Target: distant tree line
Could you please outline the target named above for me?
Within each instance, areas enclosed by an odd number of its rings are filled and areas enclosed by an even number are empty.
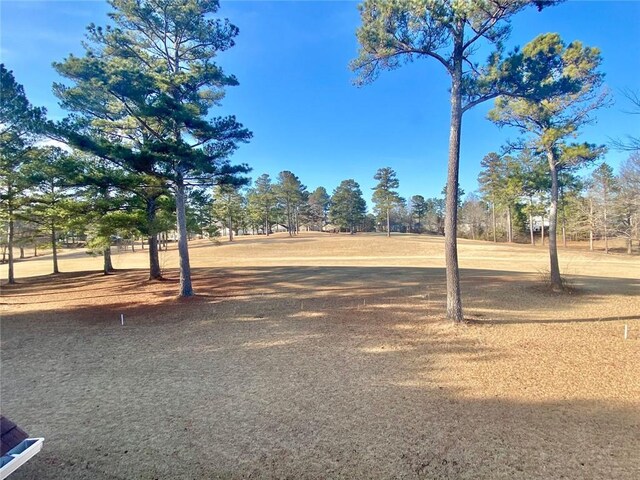
[[[528,150],[523,150],[517,155],[490,153],[481,162],[482,168],[479,178],[479,193],[467,196],[461,207],[461,234],[476,239],[512,242],[516,241],[543,245],[549,241],[550,180],[544,171],[544,160],[536,157]],[[640,216],[640,153],[634,151],[622,164],[617,175],[606,162],[597,163],[590,173],[580,176],[568,168],[558,176],[558,239],[565,247],[569,240],[589,241],[589,250],[594,250],[594,240],[602,240],[602,248],[608,253],[610,238],[625,239],[627,253],[633,253],[634,242],[640,242],[639,228]]]

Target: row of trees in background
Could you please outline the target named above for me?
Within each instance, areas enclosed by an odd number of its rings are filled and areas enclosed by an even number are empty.
[[[234,190],[231,196],[222,193],[225,189],[217,189],[210,201],[215,214],[206,220],[214,229],[208,231],[204,223],[197,233],[213,232],[222,224],[229,235],[229,224],[232,231],[250,233],[271,233],[275,228],[294,235],[301,230],[381,231],[386,232],[444,234],[446,187],[441,196],[428,198],[417,194],[406,200],[398,195],[399,180],[394,169],[386,167],[378,170],[373,178],[378,181],[372,192],[373,212],[367,213],[363,195],[358,184],[352,180],[345,180],[330,196],[322,186],[310,193],[293,172],[281,172],[274,183],[267,174],[260,175],[251,188]],[[537,244],[549,242],[549,223],[551,184],[544,159],[524,147],[516,155],[491,152],[482,160],[478,192],[465,193],[459,188],[458,212],[459,222],[457,236],[474,239]],[[627,251],[631,253],[634,240],[639,240],[640,188],[640,153],[631,153],[616,176],[608,163],[601,163],[590,173],[580,177],[568,167],[558,176],[558,236],[565,247],[569,240],[590,240],[591,250],[595,239],[602,239],[608,252],[608,238],[624,238],[627,242]]]
[[[10,188],[2,198],[4,211],[12,213],[3,236],[3,255],[12,255],[8,240],[24,254],[24,248],[53,247],[53,272],[58,273],[56,245],[62,240],[72,244],[88,239],[87,248],[104,255],[104,272],[111,272],[110,245],[115,242],[133,242],[146,238],[149,246],[149,232],[166,237],[175,231],[175,199],[170,189],[145,183],[142,197],[137,190],[142,186],[124,173],[81,153],[72,153],[51,146],[28,148],[22,168],[3,169],[3,176],[11,181]],[[188,236],[215,237],[224,233],[232,240],[236,234],[270,234],[278,230],[294,235],[302,230],[323,231],[372,231],[444,234],[446,187],[442,197],[427,198],[415,194],[408,201],[398,195],[399,180],[393,168],[378,169],[373,178],[378,181],[372,192],[373,213],[367,213],[366,203],[358,183],[351,179],[343,181],[330,195],[322,185],[310,193],[294,172],[282,171],[273,182],[268,174],[260,175],[251,186],[221,184],[211,188],[191,188],[186,199],[186,227]],[[466,195],[459,189],[458,215],[460,220],[458,236],[495,241],[544,243],[550,203],[550,180],[544,169],[544,162],[528,148],[522,148],[516,155],[491,152],[481,161],[479,192]],[[559,177],[559,218],[562,242],[566,247],[567,239],[584,240],[604,239],[604,249],[608,252],[608,238],[625,237],[631,254],[633,240],[639,238],[638,226],[640,207],[640,154],[634,152],[625,163],[617,177],[605,162],[586,177],[580,178],[567,169]],[[151,269],[161,275],[157,258]],[[10,74],[4,70],[3,79],[10,81]],[[151,202],[154,215],[148,215]]]
[[[533,244],[545,242],[545,234],[551,239],[551,233],[544,230],[549,225],[551,180],[545,170],[544,161],[532,154],[530,150],[524,149],[517,155],[490,153],[481,161],[482,169],[479,176],[480,194],[468,197],[463,204],[461,213],[463,228],[474,238],[513,241],[517,235],[521,241],[526,239]],[[601,163],[588,175],[580,177],[567,168],[558,177],[558,236],[566,247],[568,237],[575,240],[589,240],[591,250],[594,238],[603,238],[604,248],[608,252],[608,239],[614,237],[627,239],[627,253],[631,253],[634,240],[639,240],[640,204],[640,154],[635,152],[623,163],[617,176],[606,162]]]

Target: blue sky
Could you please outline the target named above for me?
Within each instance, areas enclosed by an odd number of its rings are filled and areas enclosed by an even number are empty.
[[[383,73],[372,85],[356,88],[347,63],[357,55],[355,31],[360,21],[356,2],[340,1],[222,1],[220,13],[241,28],[236,47],[218,57],[223,69],[237,76],[241,85],[228,90],[220,114],[232,113],[255,134],[251,143],[240,148],[233,160],[250,164],[253,178],[265,172],[275,177],[280,170],[293,170],[311,190],[322,184],[330,193],[343,179],[352,178],[359,182],[368,201],[374,183],[373,176],[379,167],[390,166],[398,172],[401,195],[439,196],[445,182],[449,123],[448,78],[439,63],[422,59],[395,71]],[[522,45],[541,33],[558,31],[565,41],[578,40],[601,49],[606,80],[616,103],[610,108],[597,112],[598,124],[585,128],[580,140],[599,143],[627,134],[640,135],[637,118],[623,112],[630,107],[619,92],[623,88],[640,89],[640,1],[571,1],[539,13],[532,9],[514,17],[509,46]],[[54,1],[26,1],[0,0],[0,56],[22,85],[33,104],[46,106],[52,119],[64,116],[51,92],[52,83],[59,80],[50,64],[73,53],[81,56],[85,28],[89,23],[106,24],[107,3],[98,0]],[[506,139],[518,136],[515,131],[497,128],[485,118],[491,102],[464,114],[460,184],[467,193],[476,189],[480,161],[486,153],[499,149]],[[605,158],[615,168],[628,155],[611,150]]]

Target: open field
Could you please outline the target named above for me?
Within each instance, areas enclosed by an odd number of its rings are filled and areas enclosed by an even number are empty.
[[[508,478],[637,479],[640,469],[640,258],[560,249],[561,267],[574,289],[573,294],[555,295],[544,290],[540,278],[548,263],[547,248],[462,241],[459,249],[466,314],[473,322],[457,328],[444,321],[444,266],[442,238],[423,236],[337,235],[308,233],[297,237],[240,237],[232,244],[195,241],[190,248],[196,297],[177,301],[176,250],[161,253],[168,281],[146,282],[146,251],[113,255],[117,274],[105,277],[98,272],[102,261],[78,251],[61,255],[59,276],[50,277],[50,255],[17,263],[18,286],[3,287],[1,346],[2,411],[32,435],[47,437],[43,451],[14,475],[11,479],[298,478]],[[623,340],[624,324],[630,326],[629,340]]]

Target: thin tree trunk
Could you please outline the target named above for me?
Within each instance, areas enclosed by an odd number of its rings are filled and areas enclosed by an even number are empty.
[[[185,187],[182,173],[178,172],[176,183],[176,207],[178,238],[178,246],[180,273],[179,297],[189,297],[194,295],[191,279],[190,263],[189,259],[186,215],[185,194]]]
[[[52,249],[53,267],[53,271],[54,275],[59,273],[58,262],[57,252],[56,235],[56,231],[54,223],[52,221],[51,226],[51,237]]]
[[[545,236],[544,219],[544,215],[541,215],[541,243],[543,247],[545,244]]]
[[[233,228],[232,221],[232,216],[230,212],[229,211],[228,219],[229,237],[229,241],[232,242],[233,240],[233,231],[232,226]]]
[[[162,274],[159,261],[158,240],[158,234],[156,230],[156,218],[157,214],[156,205],[156,198],[147,198],[146,203],[146,213],[149,232],[148,239],[148,243],[149,247],[148,251],[149,257],[149,280],[158,280],[162,279]]]
[[[529,219],[530,235],[531,245],[535,246],[535,240],[533,224],[533,205],[532,200],[533,199],[529,198],[529,203],[530,207],[529,212]]]
[[[9,215],[8,238],[8,243],[7,247],[8,253],[8,284],[15,284],[14,267],[13,247],[14,241],[14,224],[12,216],[13,216],[13,211],[9,208]]]
[[[548,154],[548,161],[550,169],[552,183],[551,186],[551,201],[549,219],[549,244],[550,266],[550,278],[551,286],[554,291],[562,291],[562,280],[560,274],[559,264],[557,250],[557,217],[558,195],[559,190],[558,185],[558,176],[557,165],[554,153],[551,150]]]
[[[512,223],[511,212],[511,208],[512,207],[508,206],[507,211],[507,227],[508,239],[508,243],[512,243],[513,241]]]
[[[463,38],[463,30],[459,24],[460,28],[454,40],[453,67],[452,71],[450,131],[447,185],[445,224],[445,249],[446,271],[447,301],[447,318],[458,324],[464,321],[460,288],[460,281],[457,250],[457,210],[460,144],[462,117],[462,102],[461,93]]]
[[[25,257],[24,247],[20,246],[22,247],[19,247],[20,254],[19,258],[22,259],[26,258]]]
[[[593,223],[594,225],[593,218],[593,203],[592,199],[589,200],[590,206],[590,223],[589,228],[590,226],[589,233],[589,245],[590,251],[593,251],[594,247],[593,246]]]
[[[607,215],[607,192],[606,185],[603,185],[603,204],[604,212],[603,210],[604,230],[605,253],[606,254],[610,253],[609,252],[608,246]]]
[[[390,210],[388,207],[386,210],[386,214],[387,232],[387,237],[389,237],[391,236],[390,227]]]
[[[495,201],[496,200],[492,201],[492,217],[493,235],[493,239],[494,243],[497,243],[496,223],[496,221],[495,202]]]
[[[562,233],[563,243],[563,247],[565,248],[567,247],[566,232],[565,223],[564,225],[564,220],[563,218]]]

